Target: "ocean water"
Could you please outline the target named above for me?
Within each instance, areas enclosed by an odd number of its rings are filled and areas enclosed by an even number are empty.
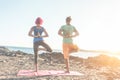
[[[102,53],[96,52],[84,52],[80,51],[80,52],[70,54],[70,55],[78,57],[85,58],[87,59],[89,57],[94,57],[100,55]],[[34,54],[33,49],[34,48],[22,47],[8,46],[4,46],[7,47],[9,50],[14,51],[19,51],[17,50],[22,51],[29,54]],[[119,58],[120,55],[114,55],[107,54],[108,56],[112,56],[117,58],[120,59],[120,56]],[[62,50],[54,49],[53,52],[62,52]],[[45,51],[39,51],[38,53],[40,54],[44,52]]]
[[[4,46],[7,48],[12,51],[18,51],[18,50],[29,54],[33,54],[33,48],[24,47],[20,47],[10,46]]]
[[[34,54],[33,48],[24,47],[20,47],[10,46],[4,46],[7,48],[12,51],[19,51],[17,50],[30,54]],[[62,52],[62,50],[54,49],[53,52]],[[39,53],[45,52],[46,51],[42,51],[40,52],[39,50]]]

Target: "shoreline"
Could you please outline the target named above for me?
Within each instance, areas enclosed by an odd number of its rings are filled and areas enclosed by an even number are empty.
[[[114,54],[110,54],[111,52],[100,50],[89,50],[81,49],[80,52],[74,53],[69,55],[73,56],[87,59],[89,57],[95,57],[103,54],[111,57],[115,57],[119,59],[120,59],[119,55],[120,57],[120,53]],[[33,52],[33,48],[27,47],[22,47],[8,46],[2,46],[5,47],[12,51],[14,50],[15,51],[22,51],[29,54],[35,54]],[[53,49],[53,52],[58,52],[58,53],[63,51],[58,49]],[[41,54],[45,52],[46,51],[43,51],[41,52],[38,53]]]

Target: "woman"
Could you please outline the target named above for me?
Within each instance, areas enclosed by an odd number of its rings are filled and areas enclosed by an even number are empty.
[[[30,30],[28,34],[30,36],[34,38],[33,42],[34,54],[35,62],[35,66],[36,70],[34,71],[37,71],[37,62],[38,50],[44,50],[50,52],[52,52],[52,50],[49,46],[49,45],[44,42],[43,38],[48,37],[48,34],[45,28],[41,26],[43,22],[43,20],[39,17],[38,17],[35,22],[36,26],[33,26]],[[39,48],[39,46],[42,46],[44,48]],[[44,32],[44,36],[43,34]],[[34,34],[33,35],[33,33],[34,33]]]

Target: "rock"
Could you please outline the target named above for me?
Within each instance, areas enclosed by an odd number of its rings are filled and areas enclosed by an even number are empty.
[[[0,46],[0,54],[7,54],[7,53],[11,51],[7,48],[2,46]]]
[[[120,66],[120,60],[114,57],[112,57],[105,55],[101,55],[94,57],[90,57],[85,61],[89,64],[100,66],[105,66],[118,67]]]
[[[119,80],[120,78],[120,60],[117,59],[117,58],[106,56],[107,55],[102,55],[94,57],[90,57],[87,59],[85,59],[77,57],[70,56],[70,70],[73,71],[77,71],[81,73],[84,73],[84,75],[80,76],[52,76],[36,77],[32,77],[16,76],[19,70],[34,70],[34,55],[32,54],[28,54],[21,51],[10,51],[5,48],[1,47],[3,48],[0,48],[0,53],[3,53],[0,56],[0,75],[2,75],[2,77],[0,77],[1,80],[11,80],[15,79],[16,80]],[[63,55],[61,52],[52,52],[51,54],[47,53],[39,54],[38,61],[38,68],[41,70],[65,70],[64,67],[65,67]],[[51,66],[49,63],[50,59],[53,62]]]

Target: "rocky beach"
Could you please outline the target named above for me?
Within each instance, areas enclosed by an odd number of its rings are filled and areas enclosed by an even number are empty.
[[[21,51],[11,51],[5,47],[0,47],[0,80],[120,80],[120,60],[114,57],[112,57],[105,55],[101,55],[94,57],[88,57],[87,59],[71,56],[70,57],[70,70],[73,71],[77,71],[83,74],[85,75],[77,76],[35,76],[31,77],[23,76],[17,76],[17,74],[19,71],[20,70],[34,70],[34,55],[32,54],[25,53]],[[52,64],[50,62],[50,58],[48,53],[39,54],[38,62],[38,66],[39,70],[65,70],[65,66],[63,56],[61,52],[53,52],[51,56],[51,60]]]

